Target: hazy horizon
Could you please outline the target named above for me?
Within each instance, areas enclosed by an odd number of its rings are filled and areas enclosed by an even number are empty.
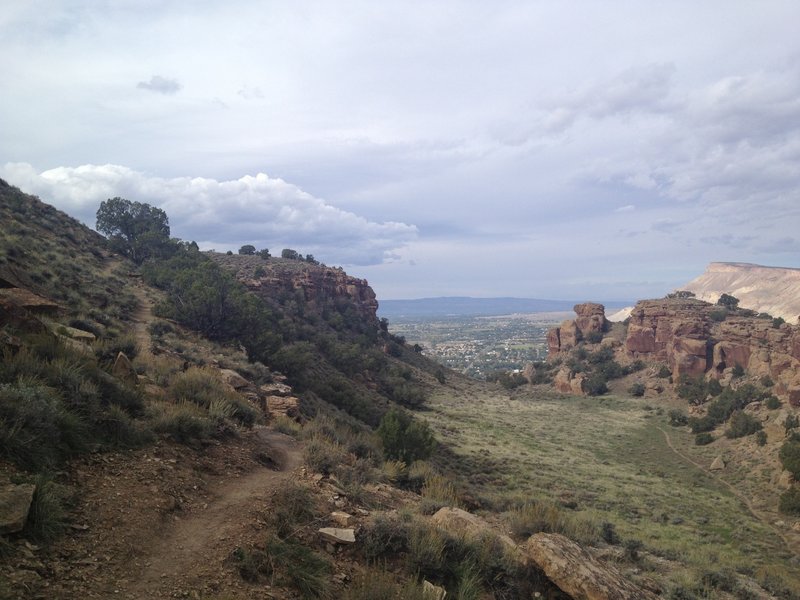
[[[225,252],[249,243],[277,254],[286,246],[369,280],[380,300],[451,296],[566,299],[658,297],[701,274],[709,262],[745,262],[800,268],[800,36],[800,4],[794,1],[675,3],[441,2],[301,2],[284,5],[243,0],[193,3],[56,1],[10,1],[0,17],[0,60],[7,84],[0,99],[0,177],[92,226],[99,202],[114,195],[156,205],[168,212],[173,235]]]

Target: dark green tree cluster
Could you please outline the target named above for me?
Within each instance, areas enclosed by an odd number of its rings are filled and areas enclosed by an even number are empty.
[[[685,299],[692,298],[696,297],[695,293],[687,290],[678,290],[668,294],[665,298],[672,299]]]
[[[434,437],[427,423],[418,420],[405,411],[398,409],[391,409],[382,419],[378,428],[377,432],[382,442],[386,456],[410,464],[416,460],[424,460],[432,454],[436,444]]]
[[[644,368],[644,363],[638,359],[629,365],[623,366],[614,359],[614,350],[608,346],[603,346],[590,353],[585,346],[581,345],[574,349],[565,364],[570,368],[572,374],[582,373],[586,375],[586,380],[584,386],[586,393],[591,396],[599,396],[608,392],[608,381],[617,379],[638,371]]]
[[[780,450],[779,455],[782,464],[784,468],[791,473],[794,479],[800,481],[800,434],[793,433],[783,444]]]
[[[739,303],[739,299],[727,293],[723,293],[717,301],[717,305],[722,306],[730,310],[737,310]]]
[[[695,405],[699,405],[705,402],[709,396],[716,397],[724,390],[718,380],[714,379],[706,380],[702,377],[691,377],[687,375],[681,375],[676,386],[676,391],[679,397],[685,400],[690,404]]]
[[[252,360],[264,360],[280,346],[281,338],[274,332],[275,318],[273,312],[258,297],[251,293],[229,273],[201,253],[191,250],[183,250],[166,260],[148,263],[143,269],[143,276],[148,283],[167,291],[169,299],[156,307],[158,316],[172,319],[215,341],[237,341],[243,344]]]
[[[117,197],[102,202],[96,214],[96,229],[108,237],[110,246],[115,251],[128,257],[138,265],[150,258],[162,258],[170,255],[176,250],[176,243],[170,239],[170,230],[167,215],[163,210],[145,203],[135,202]]]
[[[764,400],[770,396],[769,392],[764,391],[751,384],[745,384],[734,390],[729,387],[723,389],[716,399],[708,404],[707,414],[703,417],[693,417],[689,419],[689,425],[693,433],[709,431],[728,420],[735,412],[740,411],[750,402]],[[750,431],[746,435],[756,432],[760,427],[751,431],[753,426],[749,424],[748,414],[740,413],[745,416],[738,417],[734,432],[739,433],[743,431]],[[739,437],[737,434],[731,437]]]
[[[736,410],[731,416],[728,424],[728,428],[725,433],[725,436],[733,439],[747,436],[762,430],[762,425],[757,419],[741,410]]]
[[[791,473],[795,481],[800,481],[800,434],[793,432],[783,444],[780,450],[779,455],[782,466]],[[796,482],[790,489],[782,493],[779,499],[779,510],[785,514],[800,515],[800,486]],[[792,425],[797,426],[793,422]]]
[[[486,377],[487,381],[499,383],[504,389],[514,389],[529,382],[527,380],[521,373],[517,373],[505,371],[495,371],[490,373]]]

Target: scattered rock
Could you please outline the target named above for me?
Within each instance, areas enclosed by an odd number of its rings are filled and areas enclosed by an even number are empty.
[[[10,484],[0,486],[0,534],[13,533],[21,531],[25,525],[33,498],[36,486],[31,484],[22,484],[20,485]]]
[[[220,369],[219,372],[221,379],[235,390],[239,390],[250,387],[252,384],[238,373],[236,371],[229,369]]]
[[[318,530],[323,540],[336,544],[350,544],[355,543],[355,533],[353,528],[332,528],[326,527]]]
[[[332,520],[338,525],[345,528],[350,527],[354,524],[355,518],[351,515],[345,512],[339,511],[335,511],[330,514]]]
[[[545,574],[551,581],[575,600],[655,600],[656,596],[628,581],[615,567],[601,563],[585,549],[560,534],[536,533],[526,542],[526,554]]]
[[[423,580],[423,594],[427,599],[432,600],[443,600],[446,598],[447,594],[446,590],[439,586],[437,586],[426,580]]]
[[[136,384],[138,381],[138,376],[132,364],[124,352],[119,352],[112,368],[112,375],[121,380],[131,384]]]
[[[722,456],[717,456],[711,464],[709,469],[713,471],[720,471],[725,470],[726,464]]]

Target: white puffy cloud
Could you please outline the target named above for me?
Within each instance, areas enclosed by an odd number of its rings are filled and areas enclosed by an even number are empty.
[[[197,177],[164,178],[151,176],[120,165],[85,165],[77,167],[59,167],[39,173],[28,163],[7,163],[0,171],[3,178],[26,191],[34,194],[90,224],[100,203],[107,198],[118,196],[164,208],[169,217],[173,235],[221,250],[234,249],[246,243],[279,251],[282,247],[291,247],[303,253],[310,253],[328,263],[366,265],[394,259],[395,251],[415,239],[418,230],[412,225],[395,222],[374,222],[331,205],[282,180],[262,173],[226,181]]]

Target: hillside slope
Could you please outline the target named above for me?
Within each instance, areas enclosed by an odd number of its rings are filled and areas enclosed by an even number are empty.
[[[741,307],[783,318],[789,323],[796,324],[800,313],[800,269],[762,266],[748,263],[735,263],[715,262],[709,264],[704,273],[680,288],[695,293],[697,298],[714,304],[722,293],[727,293],[739,299]]]

